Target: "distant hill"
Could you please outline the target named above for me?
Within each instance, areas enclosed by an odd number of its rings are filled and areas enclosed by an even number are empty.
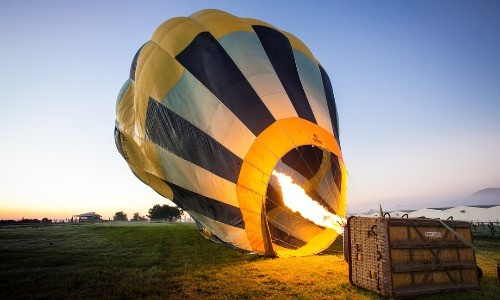
[[[465,204],[462,205],[500,205],[500,188],[487,188],[476,192],[469,197],[470,198],[465,199]]]

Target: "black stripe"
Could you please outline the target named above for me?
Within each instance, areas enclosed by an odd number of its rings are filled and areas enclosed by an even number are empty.
[[[207,134],[150,97],[148,105],[146,117],[146,135],[149,140],[156,144],[180,157],[197,165],[215,174],[232,182],[236,183],[242,163],[241,159]]]
[[[209,32],[202,32],[196,36],[192,42],[181,53],[176,56],[177,60],[202,83],[223,103],[250,129],[256,136],[275,121],[272,115],[244,76],[223,48]]]
[[[284,203],[282,197],[281,190],[278,191],[270,184],[269,183],[267,188],[266,195],[266,200],[265,205],[266,211],[270,211],[275,208],[280,206],[284,206]]]
[[[286,154],[281,159],[281,161],[299,173],[306,178],[310,179],[314,177],[318,171],[321,165],[323,156],[323,151],[321,148],[308,145],[304,145],[293,149]]]
[[[130,79],[135,81],[135,73],[137,65],[138,58],[142,49],[143,48],[145,44],[136,52],[136,53],[133,59],[130,70]]]
[[[313,113],[306,96],[299,77],[292,48],[288,39],[284,34],[274,29],[264,26],[254,25],[253,28],[258,36],[265,51],[292,103],[299,117],[310,121],[316,124],[316,120]]]
[[[316,190],[311,190],[307,192],[307,195],[311,198],[316,201],[327,210],[331,213],[336,214],[336,211],[322,198]],[[330,197],[334,197],[333,192],[328,191],[330,196]]]
[[[122,145],[122,141],[123,137],[121,133],[117,127],[115,127],[114,132],[115,143],[117,148],[117,149],[122,156],[125,160],[128,160],[128,158],[125,154]]]
[[[338,157],[332,154],[331,155],[331,169],[332,175],[336,185],[337,185],[338,190],[341,191],[341,179],[342,174],[341,172],[340,163]]]
[[[335,136],[340,148],[339,131],[338,115],[334,96],[332,87],[331,82],[328,75],[324,69],[319,64],[319,68],[321,73],[326,99],[327,104]]]
[[[277,245],[288,249],[297,249],[307,244],[306,242],[287,233],[283,231],[270,222],[268,222],[268,226],[270,233],[272,242]]]
[[[173,202],[184,210],[193,211],[199,214],[222,223],[244,229],[245,226],[241,212],[239,208],[196,193],[188,190],[169,182],[166,182],[173,192]]]

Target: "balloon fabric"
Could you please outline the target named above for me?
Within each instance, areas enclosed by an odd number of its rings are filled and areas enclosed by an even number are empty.
[[[291,34],[259,20],[237,17],[222,11],[210,9],[197,12],[190,16],[169,19],[158,27],[149,41],[140,48],[133,59],[129,77],[119,93],[116,105],[115,141],[119,151],[137,178],[190,214],[205,237],[243,251],[271,256],[298,256],[314,254],[326,249],[338,235],[336,230],[315,223],[284,205],[283,189],[273,171],[285,174],[304,190],[305,194],[331,214],[346,217],[346,172],[340,148],[337,110],[330,80],[326,72],[304,43]]]

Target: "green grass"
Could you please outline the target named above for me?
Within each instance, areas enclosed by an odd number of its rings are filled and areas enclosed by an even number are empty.
[[[25,226],[0,226],[0,299],[19,298],[120,298],[197,299],[379,299],[376,294],[350,285],[348,279],[348,269],[341,252],[341,241],[337,242],[324,253],[316,256],[293,258],[268,258],[245,254],[204,239],[193,224],[117,223],[113,224]],[[496,282],[495,268],[478,255],[478,262],[485,274],[481,281],[481,290],[434,295],[427,299],[499,299],[500,287]],[[476,240],[475,244],[495,259],[500,260],[500,241]]]

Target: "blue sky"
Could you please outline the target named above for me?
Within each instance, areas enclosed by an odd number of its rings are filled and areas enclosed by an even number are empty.
[[[343,154],[350,174],[348,198],[350,210],[377,208],[379,203],[388,208],[400,204],[431,203],[437,205],[441,199],[463,198],[482,188],[500,186],[500,3],[496,1],[365,1],[355,2],[317,1],[310,3],[302,1],[127,1],[5,1],[0,2],[0,113],[0,128],[2,135],[0,153],[0,217],[63,217],[94,210],[108,218],[121,209],[130,215],[136,211],[145,214],[152,205],[166,201],[136,179],[116,150],[113,138],[115,98],[128,75],[130,63],[137,49],[149,39],[156,27],[169,18],[188,15],[205,8],[218,8],[238,16],[261,19],[295,35],[305,42],[330,75],[338,106]]]

